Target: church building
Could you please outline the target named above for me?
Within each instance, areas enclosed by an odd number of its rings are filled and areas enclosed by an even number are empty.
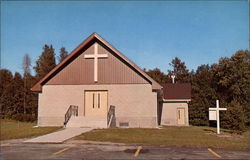
[[[77,127],[94,127],[98,128],[119,127],[132,128],[136,127],[141,128],[154,128],[163,123],[171,125],[179,125],[171,122],[182,118],[180,125],[188,125],[188,103],[191,98],[191,93],[183,98],[178,96],[170,101],[165,97],[166,93],[171,94],[172,90],[164,89],[164,85],[161,85],[148,76],[145,72],[116,49],[110,44],[97,34],[93,33],[77,47],[60,63],[36,84],[32,88],[31,90],[39,93],[38,108],[38,126],[56,126]],[[180,86],[179,93],[182,93]]]

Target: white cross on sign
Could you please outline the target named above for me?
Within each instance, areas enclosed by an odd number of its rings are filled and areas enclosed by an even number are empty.
[[[94,43],[94,54],[92,55],[84,55],[84,58],[88,59],[89,58],[94,58],[94,81],[97,82],[98,80],[98,58],[106,58],[109,56],[106,54],[98,54],[98,44],[96,43]]]
[[[217,134],[220,134],[220,124],[219,115],[219,111],[226,110],[228,109],[226,108],[219,108],[219,100],[216,100],[216,108],[209,108],[209,120],[216,120],[217,122]]]

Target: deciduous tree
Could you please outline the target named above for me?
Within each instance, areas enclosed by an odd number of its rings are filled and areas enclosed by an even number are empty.
[[[166,76],[168,75],[166,75],[162,72],[161,71],[159,68],[154,68],[156,69],[146,71],[147,74],[152,78],[159,83],[165,83],[170,82],[170,79]]]
[[[216,64],[213,70],[214,74],[214,80],[216,83],[215,87],[218,94],[219,94],[219,98],[226,102],[224,104],[232,107],[234,106],[238,108],[238,109],[242,108],[244,115],[244,124],[250,125],[250,104],[249,106],[250,100],[250,53],[247,49],[246,51],[240,50],[235,53],[231,58],[222,58],[220,59],[218,64]],[[241,117],[239,115],[239,123]],[[231,112],[235,111],[232,108]],[[225,124],[227,123],[223,123],[221,124]]]
[[[189,105],[189,113],[190,123],[193,125],[207,125],[209,124],[208,115],[208,108],[214,106],[214,103],[216,99],[216,92],[214,88],[213,87],[213,75],[212,71],[211,66],[207,65],[202,65],[197,68],[197,69],[196,73],[192,76],[191,80],[192,86],[192,97],[191,101]]]
[[[25,54],[23,58],[23,70],[24,74],[23,72],[24,86],[24,91],[23,95],[24,93],[23,101],[24,105],[23,103],[23,109],[25,115],[26,112],[26,101],[28,92],[30,92],[29,90],[31,89],[27,88],[27,79],[28,73],[30,76],[30,72],[31,60],[28,54]]]

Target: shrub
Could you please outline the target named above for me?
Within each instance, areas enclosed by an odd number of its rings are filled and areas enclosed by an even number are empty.
[[[228,106],[227,109],[227,111],[222,112],[221,115],[221,124],[222,128],[229,129],[236,131],[244,131],[245,129],[245,122],[243,108],[238,102],[233,100]]]

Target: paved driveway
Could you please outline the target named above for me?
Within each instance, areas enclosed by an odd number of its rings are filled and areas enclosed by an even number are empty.
[[[55,144],[36,144],[14,143],[2,143],[1,148],[0,159],[4,160],[11,159],[9,160],[22,159],[32,160],[39,159],[80,159],[78,160],[97,159],[217,159],[219,155],[223,159],[250,159],[250,152],[244,151],[218,149],[211,148],[209,152],[208,148],[200,148],[172,147],[150,146],[142,146],[141,151],[139,146],[133,145],[127,145],[105,144],[100,145],[94,144],[73,143]]]

